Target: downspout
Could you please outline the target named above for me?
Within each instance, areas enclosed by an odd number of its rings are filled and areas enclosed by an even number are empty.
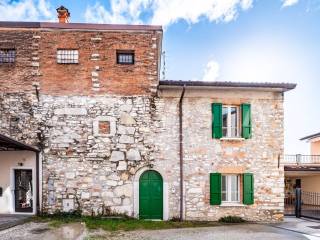
[[[186,86],[184,84],[182,91],[179,102],[179,147],[180,165],[180,216],[179,220],[182,221],[183,221],[183,194],[184,190],[183,186],[184,180],[183,175],[184,177],[183,166],[183,123],[183,100],[185,92],[185,88]]]
[[[38,181],[40,180],[39,175],[39,164],[40,156],[39,158],[40,152],[36,152],[36,215],[39,215],[40,213],[40,199],[39,194],[40,196],[39,189],[40,191],[39,186],[40,182]]]

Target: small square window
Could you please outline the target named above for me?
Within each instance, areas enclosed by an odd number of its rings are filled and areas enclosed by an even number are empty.
[[[134,64],[134,51],[117,51],[117,64]]]
[[[116,119],[112,117],[106,116],[99,116],[93,120],[93,135],[99,137],[107,137],[114,136],[116,133]]]
[[[62,64],[75,64],[79,63],[79,54],[78,50],[63,49],[59,49],[58,51],[57,49],[57,63]]]
[[[107,134],[110,134],[110,122],[108,121],[99,121],[99,134],[103,135]]]
[[[0,64],[5,63],[13,63],[15,62],[16,50],[14,49],[0,49]]]

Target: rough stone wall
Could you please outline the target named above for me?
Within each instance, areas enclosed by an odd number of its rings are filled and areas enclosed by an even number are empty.
[[[43,180],[43,210],[50,213],[63,209],[63,199],[72,199],[75,204],[75,208],[80,207],[84,214],[101,213],[104,207],[111,207],[114,211],[126,212],[131,215],[133,208],[133,187],[132,180],[135,173],[140,167],[148,166],[154,162],[154,147],[153,128],[157,121],[153,116],[154,108],[153,98],[141,97],[62,97],[42,96],[39,111],[42,115],[42,120],[45,126],[44,135]],[[94,124],[97,119],[101,119],[102,115],[110,120],[110,126],[115,125],[114,131],[108,136],[95,134]]]
[[[64,203],[74,203],[80,207],[85,214],[102,211],[103,206],[111,206],[117,211],[132,213],[133,176],[139,167],[148,166],[154,161],[154,137],[152,128],[157,125],[154,115],[154,97],[158,88],[160,56],[162,32],[152,31],[63,31],[43,29],[8,29],[0,28],[0,48],[14,48],[16,52],[15,64],[0,64],[0,132],[27,143],[37,146],[42,150],[43,186],[43,212],[53,212],[64,209]],[[56,54],[58,49],[79,49],[79,64],[57,64]],[[116,50],[135,50],[135,65],[116,65]]]
[[[0,93],[0,133],[10,136],[14,137],[16,139],[31,145],[38,146],[39,140],[41,133],[41,124],[39,124],[39,120],[37,118],[37,110],[38,102],[36,97],[34,94],[16,93]]]
[[[205,91],[199,92],[189,90],[186,94],[183,105],[184,169],[185,190],[184,197],[184,217],[189,220],[218,220],[221,216],[236,215],[248,220],[259,221],[277,221],[283,217],[283,184],[283,167],[278,168],[278,156],[283,157],[283,102],[282,95],[262,92],[229,90],[221,91]],[[161,94],[161,103],[165,108],[157,113],[161,116],[163,130],[158,135],[156,144],[159,151],[156,155],[156,166],[161,167],[166,174],[169,182],[170,217],[178,216],[179,187],[178,120],[178,106],[179,96],[175,93],[164,89]],[[254,205],[230,207],[224,206],[212,206],[208,203],[210,198],[209,187],[209,174],[214,172],[229,173],[238,173],[249,172],[254,174]],[[251,103],[252,111],[252,139],[237,141],[212,139],[212,125],[211,106],[213,102],[238,105],[242,103]]]

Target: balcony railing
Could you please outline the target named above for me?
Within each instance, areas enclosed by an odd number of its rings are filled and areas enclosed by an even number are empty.
[[[293,164],[297,165],[320,164],[320,155],[304,155],[299,154],[295,155],[284,155],[283,164],[287,165],[291,165]]]

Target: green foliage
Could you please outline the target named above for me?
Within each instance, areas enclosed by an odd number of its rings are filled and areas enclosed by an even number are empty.
[[[242,223],[246,221],[240,217],[236,216],[224,216],[226,217],[221,217],[219,220],[220,223]]]
[[[111,220],[94,218],[86,218],[85,222],[88,229],[96,229],[100,228],[107,231],[119,231],[117,230],[130,231],[140,229],[154,230],[159,229],[182,228],[202,227],[217,226],[217,222],[211,222],[189,221],[178,222],[174,221],[151,221],[132,219],[120,219],[116,220],[116,219]]]
[[[160,229],[184,228],[201,227],[207,227],[221,225],[217,222],[195,221],[184,221],[180,222],[176,219],[169,221],[157,221],[141,220],[130,218],[125,218],[113,216],[108,217],[106,216],[94,216],[96,217],[88,216],[80,216],[75,214],[67,213],[58,213],[53,215],[44,215],[34,220],[41,221],[49,221],[50,227],[59,227],[65,224],[73,222],[85,222],[87,229],[102,229],[108,231],[118,231],[120,230],[125,231],[129,231],[141,229],[155,230]]]

